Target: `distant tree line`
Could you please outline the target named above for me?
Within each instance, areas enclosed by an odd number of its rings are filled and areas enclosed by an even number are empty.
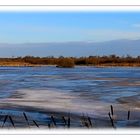
[[[101,65],[119,65],[117,66],[126,65],[127,66],[131,65],[135,65],[140,66],[140,56],[134,57],[128,55],[126,56],[117,56],[113,54],[114,55],[104,56],[98,56],[80,57],[62,57],[64,56],[56,57],[51,56],[47,57],[41,57],[27,56],[23,57],[9,58],[0,58],[0,62],[11,62],[27,63],[35,65],[56,65],[64,67],[70,65],[72,68],[75,65],[96,65],[94,66]]]

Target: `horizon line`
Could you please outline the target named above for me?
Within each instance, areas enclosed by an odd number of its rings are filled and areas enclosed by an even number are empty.
[[[0,42],[0,44],[14,45],[15,44],[39,44],[52,43],[100,43],[105,42],[118,41],[127,41],[125,40],[131,41],[135,41],[140,40],[140,38],[138,39],[114,39],[110,40],[98,41],[50,41],[42,42],[44,41],[40,42],[29,42],[31,41],[23,42],[16,42],[18,43],[14,42],[9,43],[7,42]]]

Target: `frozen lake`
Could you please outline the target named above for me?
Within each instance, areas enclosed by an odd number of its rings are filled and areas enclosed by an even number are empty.
[[[91,117],[101,117],[108,118],[108,113],[110,110],[110,105],[113,105],[115,111],[118,116],[123,114],[125,119],[127,116],[127,110],[133,111],[135,115],[132,115],[131,118],[135,118],[136,120],[140,117],[139,113],[140,107],[140,68],[134,67],[129,68],[123,67],[109,67],[105,68],[89,67],[81,66],[73,68],[57,68],[54,66],[46,66],[42,67],[0,67],[0,109],[2,115],[7,113],[17,115],[24,111],[27,112],[28,115],[37,120],[44,120],[45,114],[43,113],[39,113],[40,110],[45,110],[51,112],[62,112],[67,113],[69,112],[78,115],[84,113]],[[123,125],[123,123],[118,123],[119,125]]]

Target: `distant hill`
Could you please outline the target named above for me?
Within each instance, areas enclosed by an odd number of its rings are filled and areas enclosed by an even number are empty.
[[[114,54],[122,56],[123,55],[127,55],[136,56],[140,55],[140,40],[111,40],[113,41],[99,42],[76,42],[52,43],[32,43],[14,44],[7,44],[1,43],[0,46],[0,57],[22,56],[30,55],[35,56],[56,56],[54,57],[61,56],[81,56],[100,55],[107,55]]]

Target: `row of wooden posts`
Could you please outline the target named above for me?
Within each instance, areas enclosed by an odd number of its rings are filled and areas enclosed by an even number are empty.
[[[80,118],[82,126],[89,128],[91,128],[95,125],[94,124],[90,117],[89,116],[85,116],[84,113],[81,118]],[[114,121],[114,116],[113,118],[114,114],[114,110],[112,104],[110,107],[110,112],[108,114],[110,121],[112,127],[115,128],[116,128]],[[71,126],[71,122],[70,113],[67,118],[63,116],[62,115],[62,119],[64,126],[65,127],[70,128]],[[5,115],[3,122],[1,127],[3,128],[4,127],[7,120],[9,117],[9,120],[14,128],[15,128],[15,124],[11,116],[9,115]],[[57,125],[56,121],[53,115],[49,118],[51,119],[51,123],[48,123],[48,128],[52,128],[55,127],[56,129]],[[25,112],[23,112],[23,115],[28,126],[30,129],[30,125],[29,120]],[[32,120],[32,121],[37,128],[39,128],[40,127],[38,123],[34,120]],[[131,119],[130,118],[130,111],[129,109],[127,116],[127,120]]]
[[[5,115],[2,126],[1,127],[3,128],[5,124],[9,117],[9,119],[13,127],[15,128],[15,124],[11,116],[9,115]],[[29,121],[25,112],[23,112],[23,115],[26,121],[28,126],[30,127]],[[39,126],[34,119],[33,122],[39,129]]]
[[[83,115],[80,120],[81,120],[81,124],[84,126],[89,128],[93,126],[91,119],[89,116],[85,116]],[[70,113],[67,118],[63,116],[62,115],[63,126],[69,128],[71,127],[71,122]],[[2,127],[1,125],[2,129],[5,125],[6,121],[7,123],[8,118],[10,122],[15,129],[15,124],[11,116],[10,115],[6,115],[5,114],[4,119],[2,123]],[[50,120],[50,123],[48,123],[48,128],[55,128],[57,127],[57,123],[54,116],[52,115],[50,118],[51,122]],[[23,115],[27,124],[27,125],[30,129],[30,122],[25,112],[23,112]],[[32,121],[37,128],[40,128],[39,124],[34,120],[32,120]]]
[[[115,128],[116,128],[114,121],[114,117],[113,119],[114,114],[114,110],[112,104],[110,107],[110,112],[108,113],[112,127]],[[130,120],[130,110],[128,110],[127,116],[127,120]]]

